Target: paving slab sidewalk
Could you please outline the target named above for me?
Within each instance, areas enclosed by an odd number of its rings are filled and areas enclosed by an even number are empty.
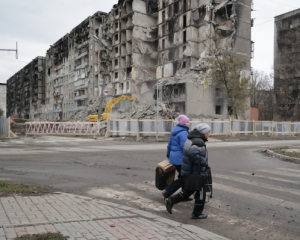
[[[145,240],[149,239],[154,240],[192,239],[215,240],[225,240],[225,238],[205,230],[192,225],[182,224],[138,209],[120,205],[106,201],[65,193],[56,193],[40,196],[9,196],[0,198],[0,240],[8,240],[26,234],[34,234],[52,232],[59,232],[64,235],[69,237],[70,240],[74,239],[81,240],[85,239],[126,240]]]

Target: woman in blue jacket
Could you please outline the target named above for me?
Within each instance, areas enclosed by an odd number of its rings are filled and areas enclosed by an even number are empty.
[[[178,179],[171,183],[162,193],[165,199],[166,198],[167,198],[177,191],[182,185],[183,183],[183,179],[181,175],[181,169],[184,145],[186,141],[188,136],[190,123],[189,122],[189,118],[184,115],[179,115],[178,120],[179,124],[174,127],[172,131],[171,135],[167,148],[167,157],[169,160],[169,162],[175,166],[178,173]]]

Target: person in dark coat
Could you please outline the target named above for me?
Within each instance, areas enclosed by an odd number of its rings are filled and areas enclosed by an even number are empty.
[[[182,187],[183,181],[181,174],[181,169],[184,145],[186,141],[188,136],[190,123],[189,122],[189,118],[184,115],[180,115],[178,118],[178,125],[177,125],[173,128],[169,142],[167,148],[167,157],[169,160],[169,162],[175,166],[178,173],[178,179],[172,182],[162,193],[165,199],[172,195],[174,193],[180,188]]]
[[[200,163],[200,175],[206,176],[205,175],[207,164],[207,151],[205,141],[206,143],[210,133],[210,127],[206,123],[202,123],[197,125],[195,129],[189,133],[187,141],[185,143],[183,151],[183,157],[181,171],[182,176],[190,174],[198,174],[198,166]],[[192,213],[192,219],[203,219],[207,218],[207,215],[202,213],[204,208],[206,197],[206,193],[204,188],[201,189],[203,190],[195,192],[195,202],[194,209]],[[194,194],[194,191],[185,190],[183,185],[182,191],[166,200],[166,207],[168,212],[172,215],[172,209],[173,205],[182,201]]]

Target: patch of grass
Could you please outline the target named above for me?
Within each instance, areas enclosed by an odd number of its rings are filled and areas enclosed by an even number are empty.
[[[12,184],[2,180],[0,180],[0,192],[11,193],[35,193],[44,192],[47,190],[40,188],[36,187],[32,187],[21,184]]]
[[[64,236],[60,233],[47,233],[43,234],[39,234],[29,235],[24,235],[20,237],[15,238],[14,240],[65,240],[69,238],[69,237]]]
[[[300,158],[300,153],[298,152],[287,152],[286,149],[290,148],[288,147],[283,147],[279,148],[275,148],[271,150],[274,151],[276,153],[286,156],[296,158]]]

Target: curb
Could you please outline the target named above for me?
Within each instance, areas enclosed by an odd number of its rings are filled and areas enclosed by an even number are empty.
[[[270,156],[271,155],[275,157],[277,157],[284,160],[290,160],[297,163],[300,163],[300,159],[298,158],[290,157],[276,153],[268,149],[267,148],[267,152]]]

